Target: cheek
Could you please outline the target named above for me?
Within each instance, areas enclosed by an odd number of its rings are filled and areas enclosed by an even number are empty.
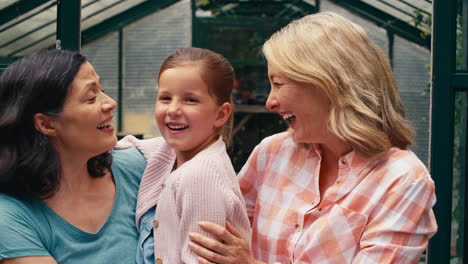
[[[161,108],[162,107],[156,107],[155,110],[155,119],[157,123],[159,123],[163,121],[164,119],[164,113]]]

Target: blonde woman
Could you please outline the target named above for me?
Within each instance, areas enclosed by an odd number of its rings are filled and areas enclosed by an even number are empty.
[[[265,106],[279,113],[289,124],[289,131],[266,138],[255,149],[238,176],[253,230],[252,245],[228,224],[226,228],[207,222],[200,222],[202,228],[218,237],[219,241],[194,233],[190,234],[192,241],[191,248],[198,254],[200,263],[417,263],[430,238],[438,230],[432,208],[436,200],[433,181],[424,165],[409,148],[412,142],[413,131],[405,116],[390,66],[382,52],[369,38],[364,29],[340,15],[326,12],[307,16],[291,23],[273,35],[263,46],[263,53],[268,62],[268,74],[272,89]]]

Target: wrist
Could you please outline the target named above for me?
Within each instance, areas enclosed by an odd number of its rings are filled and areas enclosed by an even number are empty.
[[[255,259],[252,257],[251,261],[248,262],[251,264],[266,264],[266,263]]]

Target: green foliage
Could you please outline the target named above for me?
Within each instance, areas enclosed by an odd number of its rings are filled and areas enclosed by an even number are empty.
[[[421,37],[424,38],[430,37],[431,33],[431,31],[432,17],[418,10],[414,10],[416,17],[412,19],[412,23],[417,27],[422,30]]]
[[[238,124],[240,120],[244,118],[247,115],[251,115],[249,120],[234,136],[231,146],[228,150],[229,155],[233,163],[234,169],[238,172],[245,163],[257,144],[266,137],[281,132],[286,131],[287,127],[288,127],[284,120],[276,113],[268,114],[262,113],[264,114],[237,113],[235,116],[234,125]]]

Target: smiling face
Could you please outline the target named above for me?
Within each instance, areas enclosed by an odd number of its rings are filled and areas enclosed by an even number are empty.
[[[116,138],[112,124],[112,112],[116,107],[116,102],[111,98],[105,94],[101,86],[99,77],[90,63],[84,62],[70,85],[69,91],[62,110],[57,116],[52,116],[51,121],[55,130],[54,134],[50,135],[50,139],[60,154],[65,156],[67,152],[72,156],[82,155],[86,158],[90,158],[100,154],[113,148],[116,143]]]
[[[270,64],[268,64],[268,74],[271,86],[271,90],[266,103],[267,108],[280,114],[288,123],[293,132],[293,137],[297,143],[303,143],[307,144],[312,143],[324,143],[325,138],[330,134],[327,126],[328,122],[330,107],[330,101],[324,92],[319,88],[311,84],[292,80],[287,77]]]
[[[186,65],[167,69],[160,75],[158,89],[157,101],[155,107],[155,116],[157,124],[162,135],[171,147],[175,149],[177,154],[178,164],[185,162],[210,145],[216,140],[219,135],[218,128],[222,126],[226,120],[223,113],[223,106],[218,106],[213,97],[209,93],[208,87],[204,80],[202,79],[199,68],[193,65]]]

